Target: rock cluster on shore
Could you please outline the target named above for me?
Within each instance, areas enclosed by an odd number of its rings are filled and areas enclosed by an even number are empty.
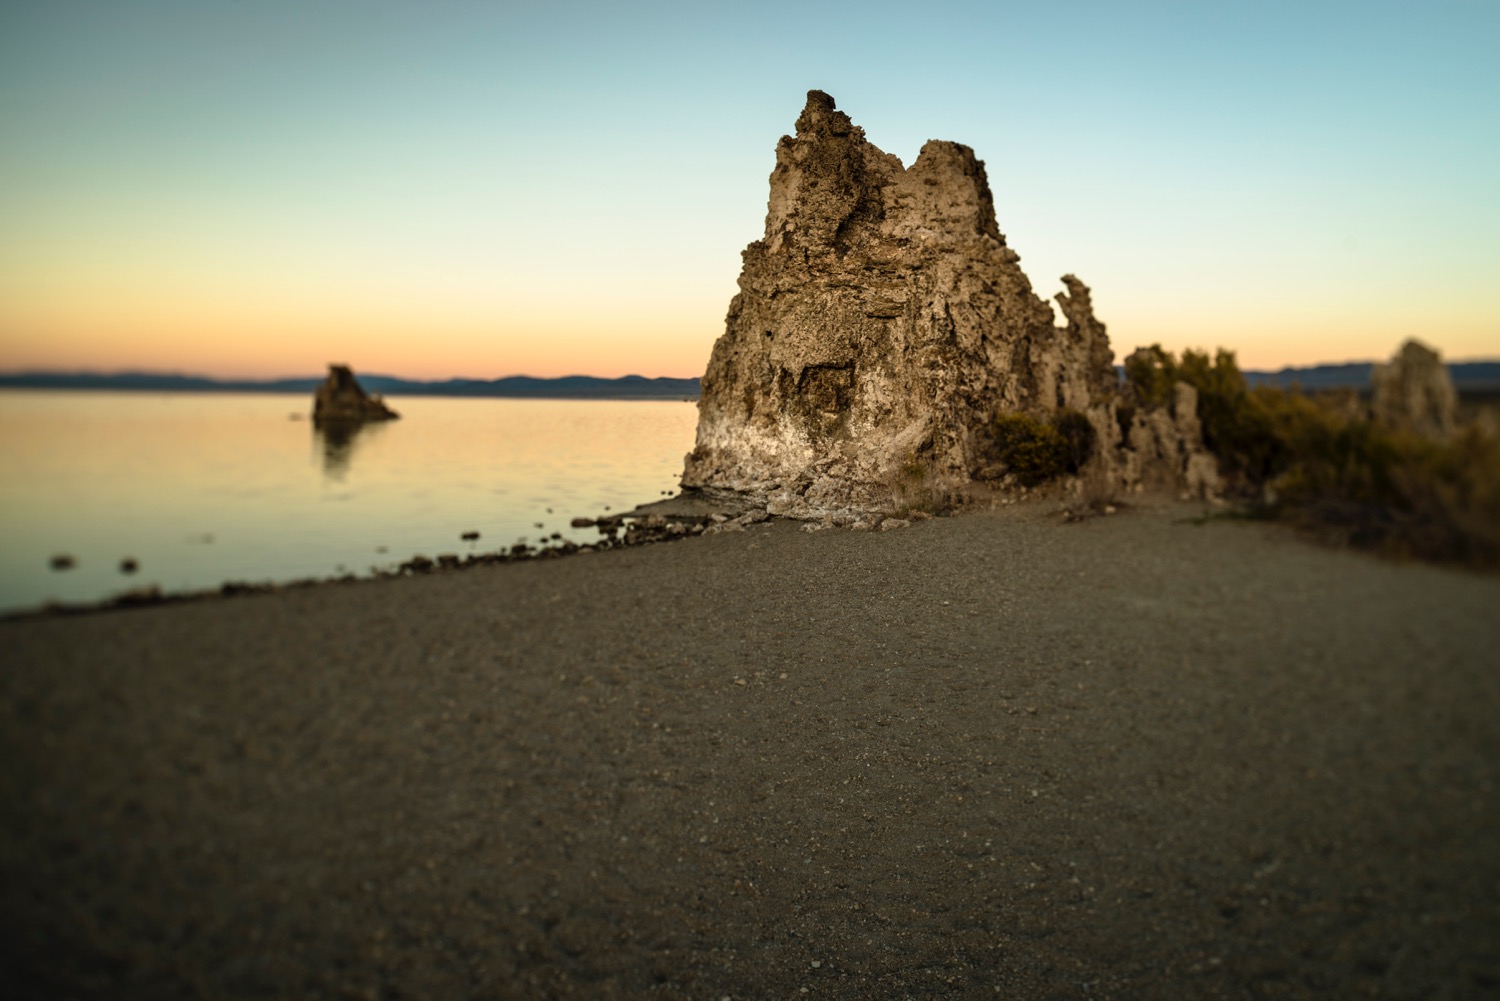
[[[1193,399],[1177,399],[1170,414],[1131,413],[1121,420],[1111,346],[1083,282],[1068,274],[1057,300],[1065,322],[1035,292],[999,229],[983,163],[965,145],[930,140],[910,168],[870,143],[828,94],[810,91],[795,132],[778,143],[764,236],[745,249],[739,287],[704,377],[696,444],[685,463],[684,488],[754,496],[773,514],[812,518],[828,514],[903,509],[915,494],[929,499],[961,496],[975,480],[1006,477],[993,458],[993,424],[997,415],[1016,413],[1046,419],[1064,410],[1082,414],[1094,431],[1085,473],[1113,492],[1156,482],[1212,490],[1212,462],[1203,451]]]
[[[349,366],[341,364],[330,364],[327,378],[315,389],[313,415],[314,421],[320,423],[352,423],[396,419],[400,415],[385,404],[381,396],[368,394],[359,384]]]

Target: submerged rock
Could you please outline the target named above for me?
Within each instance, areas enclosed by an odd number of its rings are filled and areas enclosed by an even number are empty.
[[[1438,439],[1448,437],[1454,432],[1457,421],[1457,395],[1449,372],[1437,352],[1414,340],[1407,340],[1388,363],[1376,365],[1372,373],[1372,416],[1375,421],[1390,428]]]
[[[313,420],[320,423],[346,423],[385,420],[399,418],[398,414],[387,406],[380,396],[367,394],[357,381],[350,366],[330,363],[328,377],[315,389]]]
[[[996,415],[1018,411],[1045,418],[1064,408],[1083,412],[1097,431],[1093,474],[1139,482],[1141,471],[1113,455],[1125,446],[1113,408],[1118,381],[1104,324],[1094,318],[1089,288],[1069,274],[1057,299],[1066,323],[1059,326],[1052,308],[1035,293],[998,227],[984,166],[968,146],[930,140],[910,168],[870,143],[827,93],[810,91],[793,136],[782,137],[777,148],[764,235],[745,249],[739,287],[703,379],[695,449],[687,456],[682,484],[691,491],[740,493],[762,500],[772,513],[810,518],[829,512],[906,508],[913,498],[959,495],[980,471],[995,469],[990,430]],[[1181,481],[1187,460],[1176,454],[1168,478]]]

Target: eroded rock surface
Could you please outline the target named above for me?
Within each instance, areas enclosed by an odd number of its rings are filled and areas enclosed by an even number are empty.
[[[1453,434],[1456,424],[1457,396],[1450,374],[1437,352],[1414,340],[1407,340],[1388,364],[1376,365],[1372,373],[1373,395],[1371,410],[1374,420],[1388,427],[1434,438],[1443,438]]]
[[[745,249],[739,287],[704,377],[696,445],[685,462],[684,488],[736,492],[763,498],[771,512],[801,517],[903,506],[902,497],[961,493],[987,466],[988,431],[997,413],[1020,411],[1043,417],[1064,408],[1085,412],[1098,435],[1094,474],[1112,480],[1141,472],[1115,453],[1129,451],[1111,402],[1118,383],[1105,326],[1094,317],[1088,287],[1069,274],[1057,299],[1065,322],[1036,294],[997,224],[984,166],[969,147],[946,141],[928,141],[910,168],[872,144],[826,93],[811,91],[792,136],[782,137],[777,148],[764,235]],[[1177,478],[1189,461],[1178,454]]]
[[[1215,496],[1221,488],[1216,459],[1203,448],[1202,428],[1198,413],[1198,392],[1191,384],[1180,382],[1173,386],[1173,399],[1169,408],[1144,409],[1134,414],[1121,447],[1105,454],[1118,466],[1117,476],[1121,483],[1171,491],[1175,489],[1194,499]]]
[[[348,365],[330,364],[327,378],[315,390],[313,417],[315,422],[348,423],[394,419],[400,416],[387,406],[379,396],[367,394],[357,381]]]

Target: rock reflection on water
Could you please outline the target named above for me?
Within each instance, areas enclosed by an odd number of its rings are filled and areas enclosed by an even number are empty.
[[[321,452],[323,473],[326,478],[341,481],[345,479],[350,468],[353,456],[361,440],[367,442],[382,433],[387,426],[387,422],[327,421],[314,421],[313,434],[315,445]]]

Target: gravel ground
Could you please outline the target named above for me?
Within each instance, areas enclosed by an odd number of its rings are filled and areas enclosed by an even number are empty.
[[[1188,521],[1196,509],[1162,502],[1067,526],[1040,504],[934,520],[889,533],[803,532],[785,522],[667,545],[418,578],[359,582],[223,600],[0,623],[0,947],[8,998],[1240,998],[1285,997],[1476,998],[1500,995],[1500,579],[1314,547],[1271,525]]]

